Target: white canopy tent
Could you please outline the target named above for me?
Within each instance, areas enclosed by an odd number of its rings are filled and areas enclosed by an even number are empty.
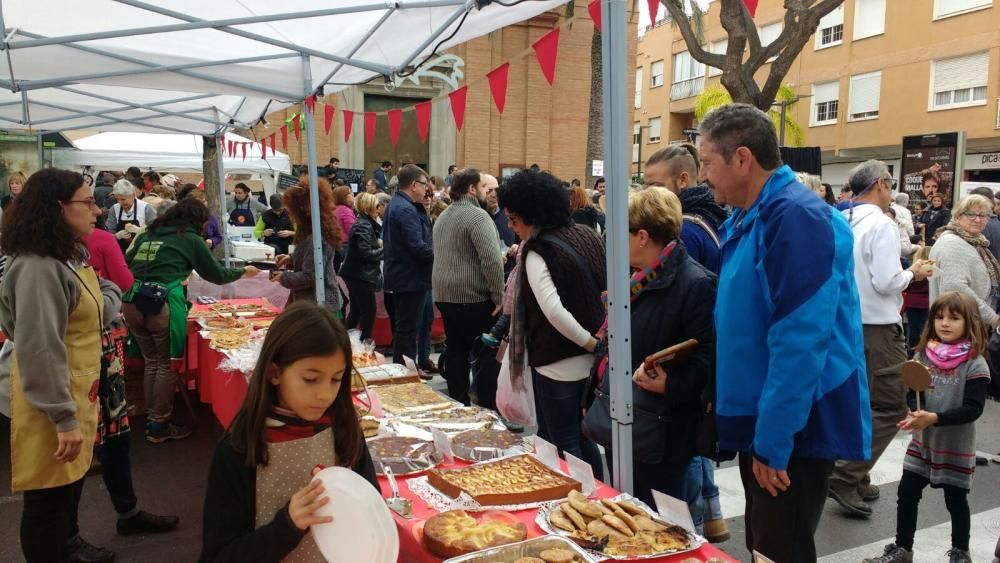
[[[53,151],[53,165],[69,169],[90,166],[99,169],[123,169],[135,165],[159,170],[203,172],[203,137],[196,135],[161,134],[122,132],[105,132],[73,141],[78,150],[69,149]],[[250,143],[245,161],[238,149],[236,157],[224,156],[223,163],[226,172],[247,172],[271,175],[278,172],[290,173],[289,157],[285,153],[270,154],[270,148],[266,159],[262,157],[260,144],[251,140],[228,132],[224,138],[240,143]]]
[[[6,36],[0,43],[8,62],[0,65],[0,85],[9,91],[0,95],[0,125],[56,130],[81,129],[184,132],[211,135],[227,125],[253,126],[264,114],[317,93],[329,93],[382,76],[388,80],[415,67],[433,53],[563,5],[566,0],[517,0],[491,4],[491,0],[428,0],[368,2],[364,0],[329,0],[319,10],[311,0],[168,0],[154,4],[133,0],[15,0],[2,3],[2,20]]]

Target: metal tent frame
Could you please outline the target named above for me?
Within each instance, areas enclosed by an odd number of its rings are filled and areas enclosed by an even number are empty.
[[[80,129],[157,132],[162,131],[218,137],[231,127],[252,127],[268,112],[382,76],[388,81],[419,66],[421,58],[563,5],[566,0],[393,0],[366,3],[362,0],[329,0],[330,8],[316,9],[310,0],[284,0],[276,11],[272,0],[165,0],[156,5],[138,0],[0,0],[0,48],[7,62],[0,69],[0,125],[56,131]],[[612,384],[615,485],[622,491],[632,491],[631,452],[632,399],[630,369],[630,324],[626,230],[619,227],[627,222],[628,143],[626,75],[627,33],[625,0],[601,0],[606,166],[609,179],[608,257],[610,365]],[[315,137],[312,109],[307,106],[305,119],[313,233],[320,233]],[[313,237],[317,302],[325,303],[321,237]],[[310,22],[306,33],[292,26]],[[216,161],[222,174],[221,152]]]

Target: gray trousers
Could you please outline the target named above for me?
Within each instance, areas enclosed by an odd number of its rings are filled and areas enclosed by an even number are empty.
[[[165,303],[159,314],[151,316],[144,315],[131,303],[123,303],[122,311],[126,324],[140,347],[144,361],[144,395],[148,421],[156,422],[168,421],[172,416],[175,388],[179,379],[170,371],[171,361],[169,333],[169,323],[170,315],[169,306]]]
[[[905,418],[907,411],[905,399],[905,386],[901,380],[900,365],[906,360],[905,339],[901,325],[863,325],[865,355],[872,416],[872,430],[871,459],[867,461],[837,461],[830,480],[830,487],[839,491],[870,484],[869,472],[897,433],[897,423]]]

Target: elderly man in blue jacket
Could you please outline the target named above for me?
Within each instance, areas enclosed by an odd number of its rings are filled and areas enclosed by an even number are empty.
[[[392,295],[394,309],[393,322],[393,363],[404,364],[403,355],[416,361],[416,344],[418,317],[427,293],[430,289],[433,259],[432,229],[430,219],[423,205],[423,200],[428,184],[427,173],[417,166],[410,164],[402,166],[398,173],[398,189],[387,207],[383,221],[384,273],[384,290]]]
[[[717,352],[717,422],[721,449],[739,452],[739,463],[746,499],[747,548],[779,562],[816,561],[813,536],[821,518],[834,460],[861,460],[870,458],[871,438],[869,397],[865,367],[860,304],[854,277],[852,231],[844,218],[797,181],[793,172],[781,163],[774,126],[766,114],[751,105],[735,104],[713,111],[700,125],[701,178],[714,186],[717,200],[736,209],[721,229],[722,254],[716,310]]]

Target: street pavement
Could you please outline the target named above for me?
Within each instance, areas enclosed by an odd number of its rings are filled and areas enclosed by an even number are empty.
[[[213,449],[222,432],[208,408],[198,408],[198,428],[190,439],[156,446],[147,445],[140,432],[133,432],[132,461],[140,507],[156,513],[181,515],[180,529],[174,533],[156,536],[117,537],[114,530],[115,515],[100,476],[87,477],[80,510],[81,534],[88,540],[116,551],[118,562],[194,562],[200,553],[202,510],[208,467]],[[883,545],[892,541],[895,531],[896,487],[902,471],[902,459],[908,437],[900,434],[875,467],[872,481],[881,488],[881,499],[873,503],[874,515],[866,520],[845,516],[833,501],[828,501],[816,538],[820,561],[824,563],[856,562],[881,553]],[[1000,534],[1000,464],[993,463],[989,467],[978,467],[970,499],[973,526],[971,547],[974,562],[991,563],[994,547]],[[944,562],[950,545],[950,519],[940,491],[927,489],[920,507],[915,549],[917,562]],[[19,549],[18,532],[22,506],[21,497],[10,493],[9,430],[0,427],[0,535],[0,562],[23,562]],[[722,507],[733,538],[718,546],[741,561],[750,561],[750,556],[744,546],[743,495],[737,467],[731,462],[716,470],[716,480],[722,492]],[[1000,404],[989,402],[983,417],[977,423],[977,449],[996,454],[1000,449]],[[444,390],[444,382],[439,376],[432,383],[435,388]],[[141,429],[142,418],[134,424]]]

